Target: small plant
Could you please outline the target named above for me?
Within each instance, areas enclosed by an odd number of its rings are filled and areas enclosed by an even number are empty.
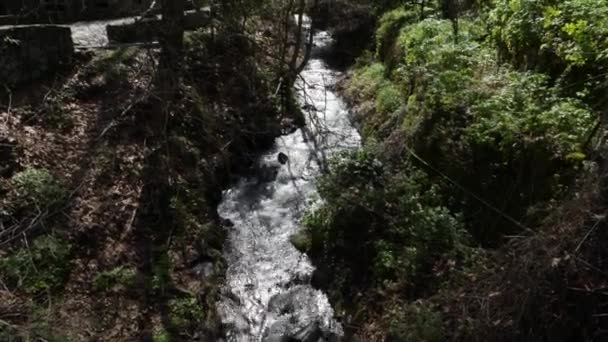
[[[174,299],[169,302],[169,307],[172,324],[178,329],[186,329],[200,324],[204,318],[204,313],[202,305],[196,298],[192,297]]]
[[[95,290],[100,291],[106,291],[118,286],[128,287],[134,285],[135,278],[137,271],[133,268],[124,266],[120,266],[111,270],[103,272],[99,274],[94,278],[93,282],[93,286]]]
[[[28,246],[23,247],[6,257],[0,259],[0,269],[12,285],[19,289],[31,294],[37,294],[49,290],[53,291],[59,289],[66,279],[70,270],[69,265],[70,245],[65,241],[50,235],[46,235],[37,238]]]
[[[105,53],[94,59],[89,67],[90,74],[103,74],[106,84],[123,84],[128,81],[128,73],[129,71],[128,64],[134,60],[140,51],[137,47],[127,47],[125,48],[121,48],[115,51]]]
[[[47,169],[29,168],[14,175],[11,180],[12,192],[11,200],[13,207],[24,209],[45,209],[53,206],[61,202],[66,197],[66,190],[53,176]]]
[[[390,81],[386,81],[381,83],[379,87],[376,99],[376,109],[379,114],[390,114],[397,110],[402,104],[402,96],[397,87]]]
[[[165,251],[161,251],[154,257],[154,261],[152,267],[152,277],[151,282],[152,290],[159,294],[163,294],[167,289],[171,281],[170,270],[169,271],[170,263],[169,258]]]
[[[171,342],[171,336],[165,329],[161,329],[157,331],[156,330],[153,336],[153,342]]]

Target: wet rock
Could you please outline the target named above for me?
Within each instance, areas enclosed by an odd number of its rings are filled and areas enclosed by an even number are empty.
[[[298,129],[296,122],[293,118],[283,118],[280,123],[281,129],[281,134],[285,134],[284,135],[293,133],[294,132]]]
[[[193,272],[197,275],[201,277],[206,279],[211,277],[214,276],[215,272],[214,266],[212,262],[205,262],[197,265],[192,268]]]
[[[317,111],[317,109],[314,105],[310,104],[306,104],[302,106],[302,109],[306,111]]]
[[[289,159],[289,158],[285,153],[281,152],[280,151],[277,158],[279,163],[283,165],[287,163]]]
[[[322,339],[323,335],[323,331],[322,331],[318,322],[313,322],[296,333],[292,338],[293,340],[301,342],[317,342]]]
[[[257,171],[258,184],[259,183],[263,183],[270,182],[275,180],[278,174],[279,170],[277,166],[273,165],[261,165]]]
[[[298,329],[288,322],[286,321],[279,321],[271,326],[265,335],[263,339],[264,342],[335,342],[339,341],[338,336],[330,332],[327,332],[322,329],[319,322],[312,322]]]
[[[158,39],[159,33],[159,29],[160,20],[153,18],[145,18],[145,19],[131,24],[113,25],[108,25],[106,29],[109,42],[112,43],[119,44],[143,42],[150,42]]]
[[[266,332],[263,341],[268,342],[281,342],[285,341],[296,342],[319,342],[338,341],[338,336],[328,326],[324,327],[314,313],[316,291],[306,286],[296,286],[287,292],[278,294],[271,298],[268,305],[268,310],[273,313],[279,318]]]

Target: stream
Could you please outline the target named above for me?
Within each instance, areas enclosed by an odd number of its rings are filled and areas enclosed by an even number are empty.
[[[327,32],[317,32],[314,36],[313,55],[296,85],[299,103],[307,114],[306,126],[290,134],[277,138],[273,147],[259,158],[260,168],[269,172],[274,177],[260,176],[241,179],[234,187],[224,192],[222,201],[218,209],[221,216],[232,223],[225,248],[225,258],[228,264],[227,278],[218,309],[227,331],[226,336],[227,341],[243,342],[258,341],[270,342],[281,341],[301,341],[310,342],[338,340],[343,334],[341,326],[334,318],[334,312],[325,294],[309,285],[314,268],[306,255],[298,251],[289,241],[290,236],[302,228],[300,222],[305,211],[319,202],[315,182],[325,161],[335,153],[360,145],[360,136],[350,122],[347,108],[333,90],[339,73],[330,69],[322,59],[320,52],[331,45],[331,38]],[[283,166],[278,160],[281,153],[289,158]]]

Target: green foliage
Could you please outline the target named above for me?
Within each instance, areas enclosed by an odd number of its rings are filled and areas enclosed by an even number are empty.
[[[402,104],[401,97],[402,97],[401,93],[398,88],[394,84],[389,81],[385,81],[380,84],[377,94],[376,99],[376,109],[378,113],[383,114],[390,114],[399,109]]]
[[[163,330],[156,331],[153,336],[153,342],[170,342],[172,341],[171,336],[167,331],[163,329]]]
[[[169,307],[171,323],[178,329],[185,329],[198,326],[203,322],[204,317],[203,304],[193,297],[174,299],[169,302]]]
[[[592,113],[579,100],[556,97],[555,90],[548,87],[546,78],[539,74],[512,73],[503,89],[486,100],[474,105],[472,109],[474,116],[474,122],[467,130],[467,137],[475,144],[495,146],[505,155],[516,155],[520,152],[532,149],[545,150],[549,157],[564,158],[570,153],[579,151],[581,145],[594,120]]]
[[[569,0],[563,1],[541,0],[501,0],[491,14],[491,24],[494,28],[492,34],[502,55],[520,67],[533,68],[545,72],[569,86],[569,94],[590,92],[596,96],[601,96],[605,93],[608,67],[608,24],[606,20],[608,16],[608,2],[601,0]]]
[[[12,214],[20,210],[44,210],[59,204],[63,201],[67,193],[65,189],[61,183],[55,179],[49,171],[45,169],[28,168],[14,175],[10,181],[10,192],[8,198],[8,206],[12,208]]]
[[[346,92],[348,97],[353,99],[362,100],[373,98],[381,85],[385,80],[384,76],[385,70],[384,65],[380,63],[372,63],[374,64],[367,65],[355,70],[353,77],[349,83]]]
[[[70,245],[59,238],[50,235],[46,235],[36,238],[29,246],[25,246],[17,250],[0,260],[0,269],[10,284],[23,291],[30,294],[37,294],[47,291],[54,291],[60,289],[69,274],[70,269],[69,265]]]
[[[137,273],[136,269],[129,267],[124,266],[120,266],[107,271],[101,272],[94,278],[93,283],[93,288],[97,291],[106,291],[111,289],[117,286],[121,286],[127,288],[133,285],[135,281],[135,277]]]
[[[528,206],[557,196],[577,165],[572,153],[578,153],[594,120],[592,113],[580,100],[564,97],[560,86],[550,86],[547,78],[541,74],[515,71],[506,66],[498,66],[492,52],[486,44],[479,42],[480,28],[472,21],[460,19],[460,34],[458,42],[453,42],[451,22],[430,18],[419,22],[402,27],[394,45],[403,50],[403,59],[388,77],[385,65],[378,63],[358,66],[346,88],[346,96],[360,102],[375,102],[373,113],[361,117],[364,136],[382,139],[389,136],[391,131],[401,131],[419,155],[454,178],[483,198],[491,198],[498,190],[513,186],[512,179],[526,179],[516,185],[524,189],[508,190],[518,194],[518,199],[502,207],[513,216],[520,217]],[[484,215],[475,214],[473,231],[484,230],[486,225],[494,226],[494,214]],[[465,204],[465,216],[478,211],[478,202]],[[507,231],[500,229],[491,234],[496,238]],[[386,115],[400,107],[402,115]],[[484,165],[475,165],[480,160],[486,161]],[[467,203],[470,199],[456,200]],[[484,235],[481,239],[489,239],[489,235]]]
[[[475,79],[479,71],[490,67],[494,59],[491,52],[477,41],[477,28],[473,23],[465,20],[460,20],[459,39],[457,43],[453,42],[451,23],[447,20],[427,19],[421,22],[404,28],[398,38],[398,44],[404,51],[404,58],[398,69],[398,78],[408,93],[416,94],[418,100],[427,101],[426,107],[452,110],[466,105],[472,95],[466,91],[474,87]]]
[[[402,56],[402,52],[396,44],[396,39],[398,36],[400,31],[405,25],[410,24],[419,19],[420,14],[414,10],[407,10],[402,7],[397,8],[397,9],[387,12],[380,18],[376,32],[376,53],[379,59],[385,62],[385,64],[391,64],[396,62]]]
[[[442,322],[455,314],[463,326],[472,327],[477,323],[448,304],[451,311],[428,304],[441,296],[439,287],[468,297],[466,286],[492,265],[478,249],[467,247],[470,241],[485,247],[503,244],[506,236],[523,229],[506,216],[534,229],[542,223],[544,210],[568,194],[589,152],[582,148],[599,116],[592,111],[604,102],[608,83],[608,2],[600,0],[499,0],[492,1],[460,1],[459,38],[454,40],[452,23],[431,14],[416,17],[416,7],[385,2],[387,10],[377,23],[376,49],[357,62],[344,88],[347,99],[356,104],[355,118],[360,121],[365,142],[373,147],[345,155],[332,162],[329,174],[322,177],[318,190],[325,202],[304,218],[309,238],[299,236],[294,240],[316,260],[320,280],[328,279],[330,296],[339,305],[345,299],[355,301],[353,311],[358,316],[365,300],[355,297],[358,292],[379,302],[387,340],[406,341],[442,341],[458,335]],[[545,329],[534,326],[536,317],[526,317],[526,329]],[[459,301],[452,295],[440,300]],[[499,332],[493,320],[488,323]]]
[[[458,218],[441,206],[437,187],[430,185],[424,174],[412,167],[399,170],[390,170],[375,158],[372,151],[366,149],[350,152],[332,161],[329,173],[320,179],[319,192],[325,201],[323,205],[306,216],[305,223],[311,237],[311,254],[325,258],[321,264],[331,268],[331,272],[340,271],[345,277],[343,285],[350,286],[353,278],[373,276],[369,281],[378,284],[388,281],[398,281],[415,285],[416,279],[429,273],[437,260],[449,257],[457,257],[466,238]]]
[[[25,121],[35,120],[49,127],[58,129],[67,130],[71,129],[74,125],[74,121],[70,111],[66,106],[67,103],[72,100],[72,96],[74,95],[70,89],[65,89],[65,88],[59,91],[52,91],[44,100],[38,111],[33,116],[25,117]]]
[[[371,135],[384,120],[400,108],[404,101],[397,84],[384,77],[385,71],[385,67],[380,63],[372,63],[372,64],[358,68],[354,72],[352,77],[345,90],[348,98],[355,99],[360,102],[368,102],[379,115],[367,119],[371,119],[365,122],[363,133],[365,135]]]
[[[170,261],[168,256],[165,250],[160,250],[155,254],[152,266],[152,275],[151,284],[152,290],[160,295],[164,294],[169,287],[171,283],[170,266]]]

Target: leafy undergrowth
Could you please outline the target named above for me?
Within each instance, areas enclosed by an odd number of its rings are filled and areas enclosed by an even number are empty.
[[[178,92],[179,102],[170,112],[171,119],[160,149],[150,144],[151,128],[146,124],[156,109],[150,106],[158,50],[127,48],[83,54],[71,74],[48,82],[16,90],[0,100],[0,141],[10,141],[11,169],[3,170],[0,187],[0,339],[63,341],[68,340],[135,341],[215,340],[222,333],[215,306],[224,268],[221,250],[224,239],[224,231],[215,209],[221,190],[230,180],[230,175],[249,166],[257,149],[271,142],[280,131],[279,120],[268,84],[267,68],[258,66],[259,59],[247,38],[228,32],[189,32],[186,37],[185,76]],[[159,179],[159,159],[166,173],[166,187],[159,189],[151,179]]]
[[[354,332],[367,340],[416,341],[536,341],[603,340],[606,336],[604,285],[606,281],[605,247],[601,246],[606,209],[605,194],[597,192],[605,182],[605,130],[598,123],[605,97],[606,16],[607,5],[597,1],[516,1],[470,2],[455,23],[443,18],[442,11],[431,2],[423,9],[396,1],[383,1],[384,14],[378,18],[374,49],[361,56],[340,86],[345,99],[354,107],[353,116],[365,141],[364,148],[337,157],[319,182],[319,192],[324,202],[305,217],[306,231],[291,238],[296,246],[310,255],[318,268],[314,281],[329,292],[331,300]]]

